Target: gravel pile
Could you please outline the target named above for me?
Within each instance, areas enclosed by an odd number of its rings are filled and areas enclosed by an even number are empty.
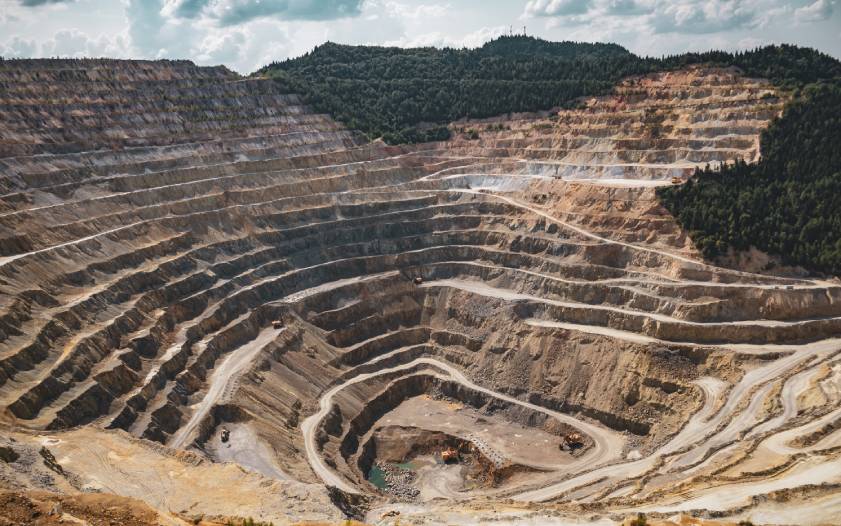
[[[419,494],[419,490],[413,484],[416,478],[416,474],[414,471],[391,464],[382,462],[377,462],[377,467],[383,472],[386,485],[384,491],[390,495],[400,500],[409,501],[414,501]]]

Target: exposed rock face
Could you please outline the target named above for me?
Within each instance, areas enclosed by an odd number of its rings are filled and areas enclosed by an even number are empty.
[[[479,502],[557,500],[560,511],[610,513],[702,510],[741,518],[763,508],[753,496],[788,487],[797,506],[818,499],[806,484],[835,484],[837,389],[841,286],[746,273],[709,266],[700,261],[688,237],[657,203],[652,188],[687,176],[696,165],[758,156],[758,134],[783,104],[768,84],[725,70],[699,68],[627,81],[612,95],[556,115],[467,124],[479,129],[479,139],[409,147],[364,144],[328,117],[317,114],[267,80],[242,80],[222,68],[199,68],[185,62],[7,61],[1,65],[0,171],[0,395],[5,423],[33,448],[47,431],[61,444],[49,448],[77,486],[108,478],[112,491],[144,500],[159,510],[167,498],[133,488],[117,464],[93,460],[121,448],[139,448],[155,442],[194,453],[178,467],[180,485],[212,475],[240,484],[210,460],[237,462],[252,472],[245,487],[259,499],[298,499],[294,512],[315,520],[335,518],[324,489],[279,478],[331,486],[349,502],[377,492],[365,479],[377,456],[374,437],[406,408],[444,399],[452,404],[450,428],[433,430],[493,451],[491,462],[529,467],[480,492],[459,492],[447,483],[421,489],[447,498],[487,497]],[[199,501],[207,514],[247,516],[255,507],[209,491]],[[538,437],[547,442],[580,434],[581,451],[540,456],[524,441]],[[498,444],[487,429],[525,429]],[[294,515],[274,508],[265,520],[294,520]],[[716,502],[722,483],[738,487]],[[50,490],[83,490],[67,481]],[[15,474],[18,487],[36,485]],[[430,503],[423,513],[445,513]]]

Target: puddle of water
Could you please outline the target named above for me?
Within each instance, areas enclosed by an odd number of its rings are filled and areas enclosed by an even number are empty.
[[[385,473],[379,466],[375,465],[368,471],[367,480],[376,487],[380,489],[386,488],[387,484],[385,478]],[[425,465],[434,464],[434,462],[426,462],[415,460],[413,460],[408,462],[391,464],[395,467],[415,472]]]
[[[368,473],[367,480],[376,487],[380,489],[386,488],[385,472],[377,466],[375,465],[371,467]]]

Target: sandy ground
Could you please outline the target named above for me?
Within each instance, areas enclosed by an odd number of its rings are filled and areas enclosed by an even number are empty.
[[[378,421],[378,425],[414,426],[429,430],[439,431],[463,438],[476,437],[487,443],[490,447],[515,463],[540,469],[559,469],[573,462],[573,457],[560,449],[561,438],[534,427],[528,427],[507,421],[502,416],[484,416],[474,409],[464,405],[430,398],[426,395],[410,399]]]

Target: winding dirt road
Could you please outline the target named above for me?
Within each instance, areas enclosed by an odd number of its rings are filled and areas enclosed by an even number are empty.
[[[276,329],[272,327],[263,329],[254,340],[238,348],[226,356],[218,367],[214,368],[209,380],[209,387],[203,399],[194,407],[190,420],[175,433],[170,441],[169,446],[176,448],[184,448],[196,429],[209,412],[220,400],[226,392],[231,384],[237,380],[247,367],[253,363],[256,356],[264,347],[277,338],[284,328]]]
[[[330,389],[322,395],[319,401],[319,411],[304,420],[301,427],[308,459],[312,468],[324,483],[354,494],[361,493],[358,489],[328,467],[321,458],[315,440],[316,428],[329,412],[333,404],[333,398],[347,387],[374,377],[414,368],[420,365],[427,365],[443,371],[444,375],[435,375],[458,383],[470,389],[504,401],[546,414],[566,424],[576,427],[593,439],[595,445],[586,454],[580,457],[572,464],[563,465],[565,469],[575,470],[585,466],[606,462],[620,458],[625,442],[624,437],[615,431],[554,411],[481,387],[470,381],[462,372],[450,365],[431,358],[417,358],[409,363],[356,376]]]

